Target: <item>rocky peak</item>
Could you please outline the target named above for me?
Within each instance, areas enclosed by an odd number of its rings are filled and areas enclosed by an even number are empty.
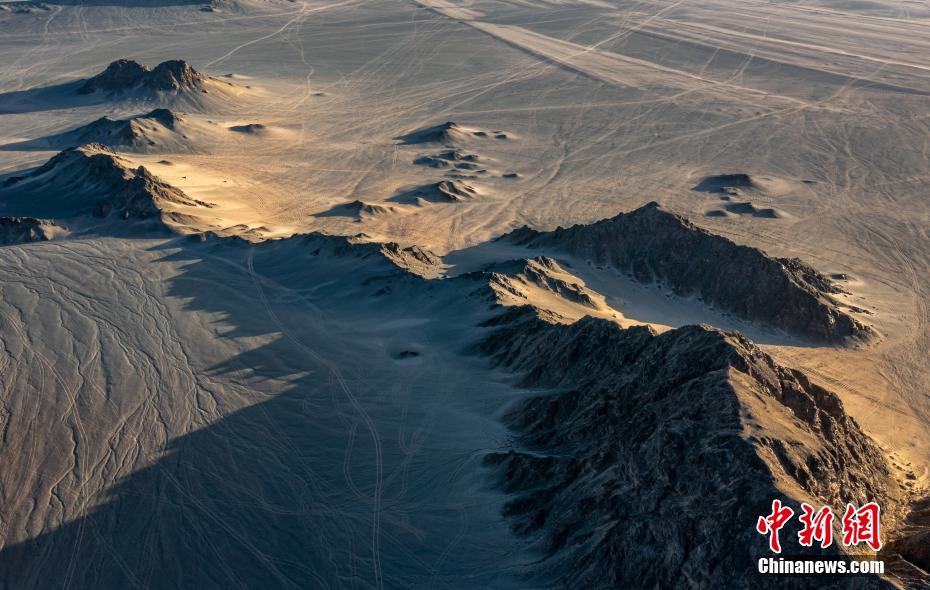
[[[175,91],[196,88],[206,78],[183,60],[171,60],[160,63],[153,69],[133,60],[121,59],[111,63],[103,72],[87,80],[77,89],[80,94],[89,94],[97,91],[114,92],[122,92],[137,88],[143,88],[153,91]]]
[[[125,59],[120,59],[110,63],[103,72],[87,80],[77,91],[82,94],[89,94],[98,90],[109,91],[117,91],[131,88],[140,82],[150,70],[144,65],[133,60]]]
[[[147,86],[153,90],[166,91],[173,91],[192,88],[200,84],[205,77],[198,72],[183,60],[169,60],[161,63],[152,70],[145,80]]]

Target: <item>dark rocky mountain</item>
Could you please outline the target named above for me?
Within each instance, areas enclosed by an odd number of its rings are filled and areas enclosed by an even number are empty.
[[[681,297],[697,296],[707,303],[743,319],[760,322],[771,327],[820,342],[838,344],[866,340],[874,334],[870,328],[839,309],[839,303],[831,296],[841,292],[829,279],[798,259],[783,259],[771,257],[759,249],[741,245],[697,227],[685,219],[662,209],[653,202],[636,210],[588,225],[579,225],[542,232],[524,226],[500,238],[519,245],[555,250],[588,260],[597,265],[609,265],[644,283],[663,282]]]
[[[504,490],[514,496],[505,509],[515,533],[527,539],[541,558],[533,575],[544,585],[584,588],[808,588],[810,579],[791,577],[761,579],[755,572],[757,558],[770,555],[765,538],[753,531],[757,517],[769,512],[771,499],[786,499],[799,514],[798,500],[834,505],[878,499],[887,508],[898,494],[882,454],[845,410],[836,395],[811,383],[802,373],[782,367],[741,335],[703,326],[688,326],[657,335],[647,327],[623,329],[608,321],[586,318],[568,326],[543,322],[531,308],[515,308],[484,324],[492,330],[477,348],[499,366],[520,373],[522,387],[555,391],[518,403],[505,419],[517,437],[515,449],[486,456]],[[890,587],[877,579],[850,578],[822,580],[820,587],[867,588]],[[787,555],[803,554],[789,526],[780,535]]]

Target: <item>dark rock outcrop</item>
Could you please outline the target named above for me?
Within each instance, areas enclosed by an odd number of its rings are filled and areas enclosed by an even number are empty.
[[[136,61],[127,59],[119,59],[109,64],[105,70],[99,74],[86,80],[83,85],[78,88],[77,92],[83,94],[90,94],[97,91],[116,92],[131,88],[139,84],[150,71],[148,67]]]
[[[908,588],[925,588],[930,587],[930,498],[923,498],[913,504],[910,511],[901,528],[883,550],[881,555],[885,560],[890,562],[889,567],[906,583]]]
[[[829,295],[841,292],[829,279],[799,260],[773,258],[756,248],[741,245],[697,227],[685,219],[664,210],[653,202],[633,211],[591,224],[540,232],[524,226],[500,238],[517,244],[535,248],[550,248],[585,259],[599,265],[609,265],[644,283],[662,281],[680,296],[698,296],[708,303],[744,319],[757,322],[820,342],[838,344],[867,339],[873,334],[872,330],[838,308],[836,301]]]
[[[0,217],[0,245],[8,245],[33,242],[46,241],[51,240],[56,232],[64,229],[49,220],[26,217]]]
[[[249,124],[235,125],[228,128],[232,131],[248,134],[262,134],[267,132],[267,127],[261,123],[251,123]]]
[[[457,123],[452,121],[448,121],[444,123],[419,129],[396,138],[406,144],[438,143],[446,145],[453,145],[467,139],[470,134],[467,130]]]
[[[732,173],[704,177],[692,190],[703,192],[716,192],[727,193],[759,188],[755,180],[747,174],[743,173]]]
[[[460,149],[451,149],[429,155],[422,156],[414,160],[414,164],[438,168],[446,168],[475,169],[479,167],[478,163],[481,158],[476,154],[467,152]]]
[[[162,62],[153,69],[133,60],[121,59],[111,63],[103,72],[86,80],[76,91],[82,94],[89,94],[99,91],[111,93],[121,93],[133,90],[142,90],[166,92],[175,92],[185,90],[200,90],[205,77],[182,60],[173,60]]]
[[[387,200],[398,203],[420,205],[427,203],[458,203],[470,200],[478,195],[477,189],[460,178],[449,178],[451,179],[426,184],[405,190]]]
[[[517,448],[488,455],[486,461],[498,475],[501,487],[513,497],[504,510],[516,533],[529,540],[541,558],[534,573],[542,585],[593,588],[807,588],[811,581],[802,577],[761,578],[756,572],[756,559],[770,555],[765,538],[753,531],[757,516],[769,513],[771,499],[783,499],[799,513],[799,500],[842,506],[843,502],[892,501],[896,489],[880,451],[845,412],[837,396],[809,382],[801,373],[781,367],[744,337],[705,326],[688,326],[657,335],[647,326],[623,330],[609,321],[585,318],[569,326],[546,323],[528,308],[514,308],[484,325],[495,328],[477,347],[498,365],[523,375],[521,385],[530,388],[554,388],[560,391],[519,402],[505,419],[516,435]],[[883,582],[873,578],[819,579],[820,587],[883,588]],[[803,553],[790,526],[780,535],[787,555]]]
[[[145,76],[143,81],[145,85],[153,90],[162,91],[175,91],[183,89],[192,89],[198,87],[206,78],[183,60],[170,60],[161,63]]]
[[[440,181],[431,187],[432,190],[426,191],[428,198],[433,198],[437,197],[441,200],[452,202],[458,202],[470,199],[475,196],[476,192],[473,187],[463,182],[455,180],[448,180],[446,181]]]
[[[356,200],[340,206],[343,209],[349,213],[360,216],[365,215],[381,215],[389,212],[390,208],[380,205],[372,203],[368,203],[360,200]]]

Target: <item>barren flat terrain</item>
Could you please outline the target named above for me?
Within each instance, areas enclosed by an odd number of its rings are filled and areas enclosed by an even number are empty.
[[[753,560],[767,547],[753,527],[776,493],[794,503],[882,502],[887,576],[838,579],[835,587],[928,587],[927,516],[930,464],[930,4],[916,1],[857,0],[636,2],[612,0],[213,0],[0,1],[0,588],[269,588],[805,587],[803,578],[758,578]]]

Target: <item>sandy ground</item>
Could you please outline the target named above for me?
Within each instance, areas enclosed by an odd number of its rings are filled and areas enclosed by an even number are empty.
[[[108,101],[82,104],[60,86],[101,71],[113,59],[128,57],[153,65],[165,59],[185,59],[201,72],[234,83],[241,92],[205,111],[187,113],[194,150],[124,155],[195,198],[219,205],[203,216],[201,228],[271,238],[315,230],[416,244],[447,255],[452,275],[507,256],[487,241],[525,223],[543,229],[602,219],[653,200],[715,232],[779,256],[798,256],[825,273],[845,273],[851,301],[868,311],[881,340],[856,350],[813,347],[727,320],[691,302],[672,301],[620,278],[594,272],[578,275],[625,318],[669,327],[702,321],[742,329],[771,353],[839,393],[851,413],[897,462],[917,470],[920,485],[928,484],[930,403],[930,171],[930,8],[920,2],[769,2],[373,1],[352,0],[217,4],[211,13],[196,5],[38,4],[0,14],[0,175],[39,165],[56,152],[15,145],[77,127],[104,115],[123,117],[141,113],[137,105]],[[314,293],[263,284],[249,260],[210,258],[179,242],[101,238],[0,249],[3,434],[16,443],[4,450],[0,544],[15,544],[84,518],[107,501],[120,479],[140,472],[165,486],[164,458],[191,462],[199,474],[181,488],[203,491],[211,481],[237,479],[235,452],[215,466],[198,460],[198,447],[219,444],[210,428],[230,428],[268,462],[297,438],[272,436],[279,416],[294,416],[295,428],[320,428],[321,473],[305,479],[319,485],[325,526],[312,542],[315,563],[341,563],[323,577],[330,588],[354,580],[362,587],[434,586],[425,571],[451,585],[459,573],[513,558],[496,496],[460,465],[504,436],[494,416],[516,393],[462,352],[469,330],[432,327],[413,317],[387,318],[332,295],[314,303],[336,324],[321,324],[301,303]],[[468,130],[459,147],[480,157],[482,173],[466,180],[477,195],[461,203],[416,203],[403,197],[449,173],[413,162],[447,147],[401,140],[406,134],[451,120]],[[247,496],[270,512],[287,495],[246,489],[266,468],[248,464],[239,471],[245,487],[194,510],[206,543],[230,529],[209,514]],[[391,335],[435,350],[429,365],[410,370],[376,347]],[[747,173],[759,183],[730,200],[694,189],[705,175]],[[358,546],[357,560],[326,556],[327,536],[347,529]],[[338,215],[338,206],[356,200],[393,207],[388,214]],[[476,525],[447,523],[438,507],[462,504]],[[370,506],[404,480],[393,511]],[[415,478],[452,482],[416,495]],[[317,286],[344,279],[334,269],[320,269]],[[426,551],[422,567],[404,569],[410,554]],[[411,451],[410,438],[423,436],[426,459]],[[297,580],[279,564],[267,565],[280,580]],[[230,129],[254,122],[265,126],[259,134]],[[458,542],[487,550],[462,556]],[[257,561],[272,548],[251,545]],[[353,498],[345,481],[361,480]],[[388,382],[397,392],[374,391]]]

